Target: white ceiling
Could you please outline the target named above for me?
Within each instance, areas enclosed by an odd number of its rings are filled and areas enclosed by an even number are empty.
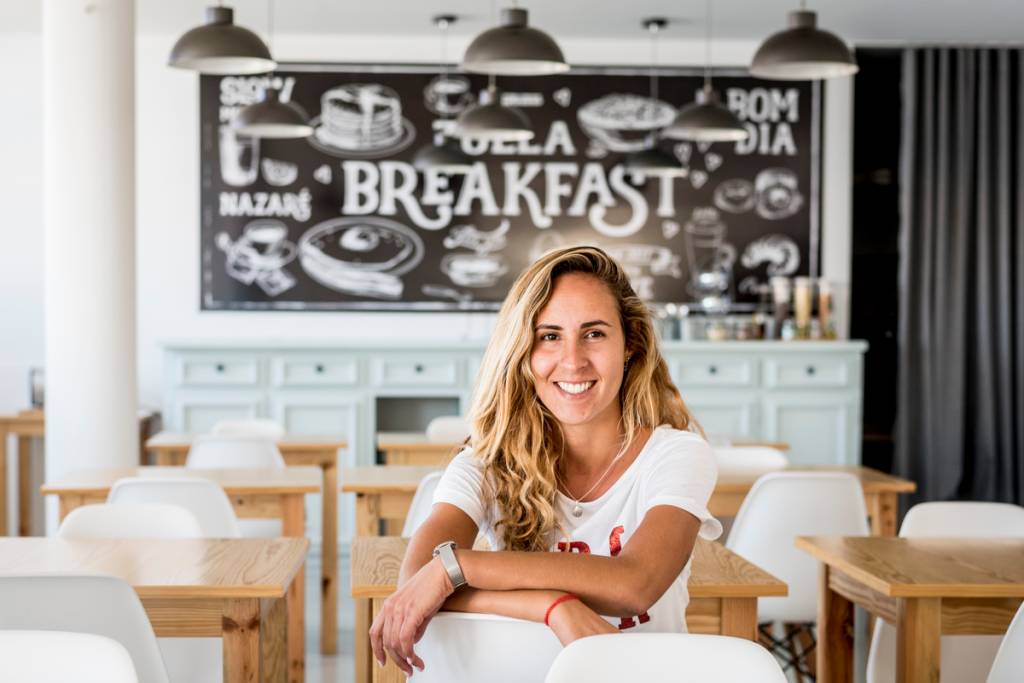
[[[855,44],[904,43],[990,43],[1021,44],[1024,40],[1024,0],[809,0],[808,7],[819,12],[819,24]],[[472,34],[491,24],[493,0],[275,0],[275,33],[367,34],[433,34],[430,16],[439,13],[454,13],[462,18],[452,33]],[[639,23],[642,17],[663,16],[673,20],[665,39],[701,37],[705,3],[701,0],[523,0],[520,4],[531,11],[531,22],[557,36],[635,38],[640,32]],[[722,38],[758,39],[784,26],[786,12],[798,4],[798,0],[714,0],[715,35]],[[204,7],[215,0],[136,0],[138,31],[148,33],[177,33],[201,22]],[[0,0],[0,31],[39,31],[41,0]],[[262,33],[266,30],[269,0],[227,0],[236,10],[238,22]],[[499,8],[512,3],[502,0],[496,3]]]

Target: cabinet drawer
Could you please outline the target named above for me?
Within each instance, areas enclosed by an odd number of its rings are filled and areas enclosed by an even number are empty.
[[[821,355],[808,355],[799,357],[766,359],[764,369],[764,385],[769,388],[782,387],[827,387],[838,388],[847,387],[851,381],[852,360]]]
[[[358,361],[352,357],[337,356],[303,357],[276,357],[271,360],[271,380],[273,385],[283,387],[308,386],[355,386],[359,381]]]
[[[207,386],[230,387],[255,386],[260,383],[260,365],[258,357],[210,356],[180,357],[177,362],[177,381],[180,386]]]
[[[458,359],[450,358],[429,358],[420,360],[402,359],[378,359],[373,362],[373,377],[376,384],[384,386],[455,386],[458,382]]]
[[[727,357],[725,358],[678,358],[673,360],[674,378],[679,388],[696,387],[742,387],[753,386],[756,382],[756,362],[750,359]]]

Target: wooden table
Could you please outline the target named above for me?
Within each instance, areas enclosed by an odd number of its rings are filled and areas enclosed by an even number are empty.
[[[61,572],[109,574],[123,579],[136,590],[158,637],[223,637],[225,683],[301,682],[304,678],[304,631],[293,626],[302,623],[303,597],[295,585],[309,545],[308,539],[172,539],[150,540],[71,540],[52,538],[0,539],[0,575],[19,575]]]
[[[730,635],[757,640],[757,598],[772,596],[785,596],[788,591],[784,583],[717,543],[699,540],[695,546],[689,583],[690,604],[686,611],[686,620],[690,632]],[[383,602],[396,588],[399,567],[409,540],[395,537],[365,537],[355,539],[352,549],[352,594],[357,601],[372,602],[371,618],[377,614]],[[405,682],[404,674],[389,660],[386,667],[373,666],[367,636],[368,626],[356,634],[357,644],[364,643],[364,647],[357,647],[357,683],[366,683],[371,680],[375,683]]]
[[[322,654],[336,654],[338,643],[337,627],[338,571],[337,523],[338,515],[337,485],[338,469],[338,450],[347,448],[347,441],[339,436],[319,436],[299,437],[284,437],[276,442],[288,466],[317,466],[321,468],[323,479],[322,511],[321,604],[321,633],[320,648]],[[157,465],[172,466],[184,465],[190,445],[197,435],[162,431],[148,440],[146,446],[149,452],[154,453]]]
[[[917,490],[914,482],[887,474],[871,468],[856,466],[791,466],[781,471],[794,472],[843,472],[851,474],[860,481],[864,493],[867,510],[870,517],[872,534],[878,536],[895,536],[897,529],[897,495]],[[709,510],[714,516],[725,517],[735,516],[757,477],[720,477],[709,503]]]
[[[824,683],[853,681],[853,604],[860,606],[893,625],[897,634],[896,680],[902,683],[937,683],[940,679],[940,634],[1004,634],[1024,597],[1024,539],[924,539],[865,537],[798,537],[795,545],[823,563],[819,581],[817,682]]]
[[[7,535],[7,487],[6,483],[7,443],[9,434],[17,437],[18,506],[17,525],[17,536],[28,536],[31,532],[31,439],[42,439],[45,434],[45,419],[43,410],[32,409],[6,416],[0,415],[0,536]],[[146,410],[140,410],[138,414],[139,420],[140,448],[140,465],[144,451],[143,444],[159,414]]]

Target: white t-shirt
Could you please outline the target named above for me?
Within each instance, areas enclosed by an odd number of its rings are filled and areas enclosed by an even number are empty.
[[[563,539],[552,544],[551,550],[590,553],[607,556],[617,555],[643,520],[648,510],[659,505],[669,505],[683,509],[701,520],[699,536],[713,541],[722,533],[721,523],[708,512],[707,504],[717,479],[717,464],[711,448],[699,435],[664,425],[655,429],[635,460],[612,486],[596,500],[580,503],[584,513],[578,519],[570,514],[575,502],[559,492],[556,507],[563,527],[569,535],[569,544]],[[488,510],[482,493],[483,467],[468,447],[457,455],[448,465],[435,491],[433,502],[451,504],[464,511],[476,524],[494,549],[501,550],[504,545],[494,526],[500,516],[494,503]],[[647,614],[625,619],[606,617],[610,622],[629,632],[687,632],[684,615],[689,599],[687,585],[691,565],[688,561],[683,570]]]

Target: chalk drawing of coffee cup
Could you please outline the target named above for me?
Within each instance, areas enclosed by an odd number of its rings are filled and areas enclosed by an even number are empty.
[[[761,171],[755,178],[754,185],[757,196],[757,203],[756,210],[759,216],[767,220],[779,220],[794,215],[802,208],[804,199],[798,188],[798,178],[794,172],[785,168],[769,168]]]
[[[219,149],[220,169],[222,181],[227,184],[238,187],[247,186],[251,184],[257,179],[259,171],[259,139],[254,137],[239,136],[230,125],[224,124],[219,127]]]
[[[747,212],[754,208],[757,201],[757,198],[753,183],[745,179],[735,178],[724,181],[717,186],[714,192],[714,204],[718,209],[731,213],[738,214]]]
[[[424,103],[428,110],[441,117],[455,117],[474,103],[474,97],[469,79],[460,75],[439,75],[430,81],[424,88]]]
[[[227,232],[217,233],[214,244],[225,253],[225,272],[234,279],[249,285],[255,283],[271,296],[275,296],[292,287],[296,281],[282,269],[296,257],[296,245],[287,239],[287,226],[277,219],[258,219],[246,224],[240,237],[233,241]]]
[[[500,254],[453,253],[443,257],[440,264],[440,268],[454,284],[465,287],[490,287],[495,285],[501,276],[505,274],[508,269],[504,257]]]

